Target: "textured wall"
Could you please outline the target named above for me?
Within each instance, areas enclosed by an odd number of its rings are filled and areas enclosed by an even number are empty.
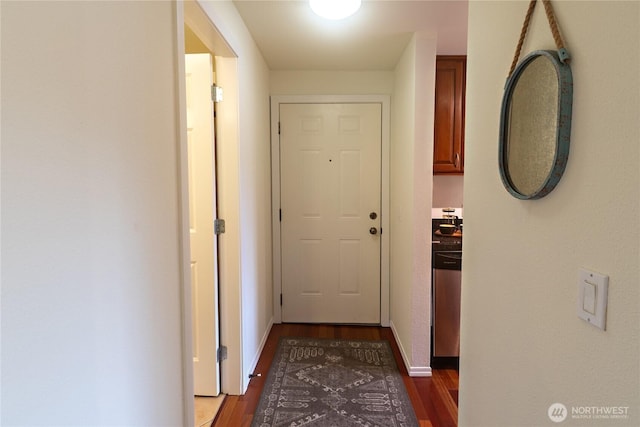
[[[423,375],[429,373],[429,326],[430,246],[431,170],[433,146],[433,90],[435,79],[435,41],[417,33],[404,52],[395,71],[395,84],[392,105],[392,129],[390,178],[391,218],[391,253],[390,258],[391,322],[406,359],[411,375]]]

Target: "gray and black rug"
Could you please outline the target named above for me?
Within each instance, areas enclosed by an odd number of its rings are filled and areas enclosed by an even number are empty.
[[[388,341],[368,341],[298,338],[281,338],[264,386],[251,427],[301,427],[344,427],[348,426],[413,427],[419,426]]]

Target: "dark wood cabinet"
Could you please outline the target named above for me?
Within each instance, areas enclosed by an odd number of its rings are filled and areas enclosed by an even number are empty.
[[[464,128],[466,71],[466,56],[437,56],[436,63],[435,101],[434,146],[433,169],[434,174],[460,174],[464,172]]]

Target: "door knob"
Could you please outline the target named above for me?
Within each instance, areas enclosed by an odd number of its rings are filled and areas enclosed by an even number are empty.
[[[378,231],[376,227],[371,227],[369,231],[371,235],[376,235]]]

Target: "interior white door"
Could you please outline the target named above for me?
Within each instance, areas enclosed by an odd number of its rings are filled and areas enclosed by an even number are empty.
[[[208,54],[186,54],[186,75],[187,127],[188,134],[189,208],[192,290],[193,365],[194,369],[194,394],[202,396],[216,396],[220,393],[219,366],[217,359],[217,351],[219,339],[218,313],[217,252],[217,240],[212,227],[216,210],[215,181],[213,104],[211,98],[211,86],[213,82],[212,56]]]
[[[280,104],[281,230],[282,278],[282,321],[287,322],[376,324],[380,323],[380,243],[382,107],[379,103],[350,104]]]

